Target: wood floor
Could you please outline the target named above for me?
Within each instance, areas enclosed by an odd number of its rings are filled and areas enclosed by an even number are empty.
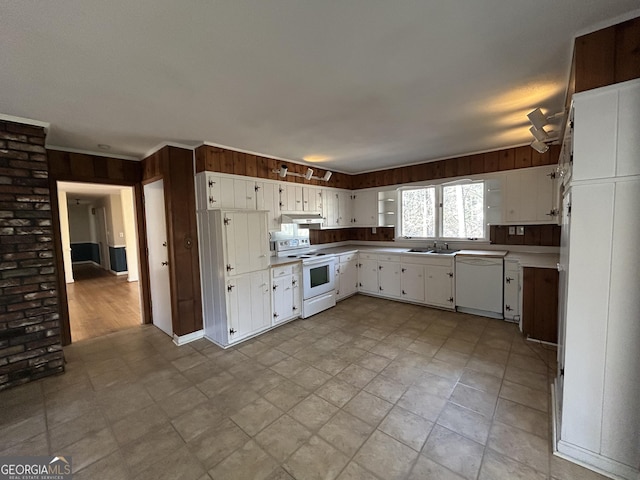
[[[92,264],[73,265],[74,278],[75,282],[67,285],[71,333],[73,342],[96,337],[142,324],[141,323],[138,282],[127,282],[127,275],[115,276]]]

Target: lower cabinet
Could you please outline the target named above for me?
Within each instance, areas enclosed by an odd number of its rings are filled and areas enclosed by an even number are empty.
[[[425,303],[425,289],[424,266],[410,263],[403,263],[401,265],[401,295],[404,300],[419,303]]]
[[[378,278],[378,263],[377,256],[374,254],[360,253],[358,260],[358,291],[371,294],[378,295],[379,293]]]
[[[386,297],[391,297],[395,298],[400,297],[401,289],[400,266],[399,256],[395,259],[391,256],[385,256],[378,260],[378,283],[379,295]]]
[[[301,292],[300,287],[301,281],[300,264],[271,267],[271,291],[272,299],[271,324],[276,325],[301,316]]]
[[[268,328],[271,326],[271,304],[269,274],[269,270],[263,270],[237,276],[227,280],[227,308],[228,344],[234,343]]]
[[[523,272],[523,296],[522,329],[524,334],[533,339],[557,344],[558,322],[558,283],[559,275],[557,270],[548,268],[534,268],[524,267]]]
[[[454,287],[455,283],[454,278],[453,258],[450,265],[425,265],[425,303],[436,306],[454,309],[455,307]]]
[[[336,296],[337,300],[341,300],[358,292],[358,261],[357,254],[344,254],[339,256],[338,261],[336,264],[335,276]]]
[[[521,317],[520,308],[520,284],[521,286],[519,261],[505,260],[504,265],[504,304],[503,313],[505,320],[515,321],[519,321]]]

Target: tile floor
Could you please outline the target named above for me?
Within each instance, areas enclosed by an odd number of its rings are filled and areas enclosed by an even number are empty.
[[[11,454],[72,455],[76,480],[91,479],[343,479],[582,479],[604,478],[550,454],[549,386],[553,373],[556,352],[524,341],[514,324],[357,295],[310,319],[296,321],[226,351],[203,339],[178,348],[154,326],[143,326],[65,347],[67,373],[0,393],[0,456]]]

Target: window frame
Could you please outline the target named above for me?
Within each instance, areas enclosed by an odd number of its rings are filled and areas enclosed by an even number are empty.
[[[472,179],[465,178],[452,181],[434,184],[435,183],[402,186],[398,188],[398,220],[396,240],[413,240],[451,242],[484,242],[488,241],[488,235],[489,227],[487,223],[487,211],[486,178]],[[445,237],[442,235],[444,222],[443,193],[444,186],[469,185],[470,184],[482,184],[483,188],[483,237]],[[412,190],[427,189],[433,187],[435,195],[436,212],[435,217],[435,231],[436,235],[433,237],[408,237],[401,235],[403,228],[403,191]]]

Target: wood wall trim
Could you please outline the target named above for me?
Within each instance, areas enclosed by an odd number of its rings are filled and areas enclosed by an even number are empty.
[[[60,317],[62,341],[63,345],[68,345],[72,340],[70,331],[68,302],[64,272],[59,215],[57,182],[62,181],[129,186],[134,187],[134,194],[139,252],[139,284],[141,293],[142,307],[141,316],[144,323],[151,323],[149,276],[146,252],[146,228],[144,217],[141,182],[142,178],[142,163],[138,162],[107,157],[54,150],[48,150],[47,155],[49,171],[49,186],[51,198],[53,220],[53,231],[57,277],[60,287]]]

